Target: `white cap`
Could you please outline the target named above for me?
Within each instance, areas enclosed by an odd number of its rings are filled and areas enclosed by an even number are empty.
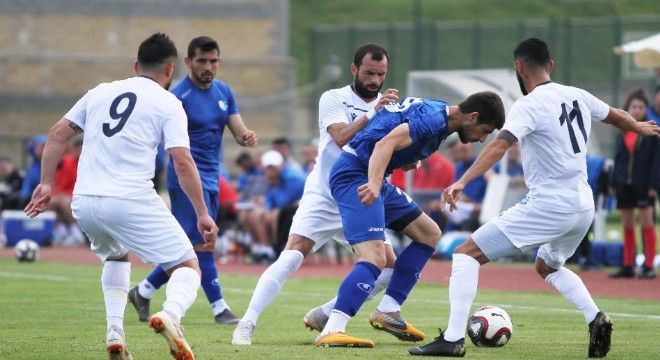
[[[279,166],[283,164],[284,160],[282,156],[278,151],[274,150],[270,150],[262,154],[261,159],[261,163],[263,167],[274,166]]]

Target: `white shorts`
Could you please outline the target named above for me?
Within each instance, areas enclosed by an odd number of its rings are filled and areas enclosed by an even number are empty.
[[[471,237],[487,257],[491,260],[510,254],[512,248],[522,251],[539,247],[538,256],[542,259],[552,268],[557,269],[565,264],[566,260],[573,254],[591,225],[594,217],[594,208],[572,214],[564,213],[557,213],[536,207],[532,201],[527,202],[523,201],[504,211],[497,217],[492,219],[481,227]]]
[[[144,261],[153,265],[168,264],[175,261],[185,259],[185,255],[191,252],[192,246],[184,231],[166,206],[161,197],[155,192],[150,192],[133,198],[81,195],[74,195],[72,201],[72,212],[74,217],[91,242],[91,250],[103,261],[120,258],[130,251]]]
[[[295,234],[300,235],[312,240],[315,244],[311,252],[315,252],[330,240],[334,240],[345,246],[349,249],[352,249],[345,237],[341,218],[339,211],[335,202],[330,195],[325,196],[317,192],[305,191],[299,203],[299,206],[294,216],[290,230],[288,235]],[[386,232],[385,241],[385,245],[392,245],[391,239]]]

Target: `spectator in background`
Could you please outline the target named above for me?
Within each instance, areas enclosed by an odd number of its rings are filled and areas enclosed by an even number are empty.
[[[318,139],[315,139],[304,145],[302,153],[302,160],[303,158],[302,169],[306,177],[312,171],[316,163],[316,159],[318,155]]]
[[[479,226],[479,217],[481,209],[481,205],[485,195],[487,185],[487,181],[484,175],[480,175],[468,184],[463,190],[458,200],[459,204],[459,209],[462,208],[463,213],[459,212],[441,212],[442,215],[448,217],[444,219],[445,227],[442,232],[455,231],[475,231]],[[456,171],[454,181],[460,179],[467,170],[474,162],[476,158],[471,144],[462,142],[455,138],[448,145],[450,156],[454,163]]]
[[[522,157],[521,148],[519,143],[514,143],[511,147],[508,152],[506,169],[507,173],[510,177],[509,184],[509,188],[520,188],[527,189],[524,180],[524,173],[522,165]],[[496,163],[489,172],[488,170],[484,175],[487,179],[494,174],[501,174],[501,163]]]
[[[447,187],[453,183],[456,171],[453,163],[436,150],[432,155],[425,159],[421,160],[421,166],[415,170],[412,170],[412,186],[413,192],[409,194],[432,219],[440,225],[444,225],[444,219],[440,209],[440,196],[442,191]],[[390,183],[404,191],[408,191],[406,181],[406,171],[402,169],[395,169],[389,179]],[[415,190],[422,190],[422,192],[415,193]]]
[[[649,120],[653,120],[657,122],[655,123],[660,123],[660,85],[658,85],[655,90],[652,104],[648,108],[647,116]]]
[[[78,161],[81,155],[83,138],[72,139],[67,144],[67,149],[55,171],[55,181],[52,190],[52,197],[49,209],[55,212],[56,216],[55,223],[55,227],[53,231],[53,245],[84,245],[86,241],[85,237],[74,217],[72,213],[71,204],[74,187],[77,177]]]
[[[277,243],[279,217],[285,214],[292,217],[304,190],[305,177],[285,164],[283,156],[277,151],[270,150],[261,155],[261,163],[268,185],[265,193],[263,206],[256,206],[244,217],[244,225],[251,235],[254,242],[252,249],[252,253],[256,260],[274,261],[277,254],[274,247]]]
[[[288,168],[303,174],[306,174],[301,164],[293,157],[292,153],[291,144],[289,140],[285,137],[280,137],[272,140],[272,149],[277,151],[284,157],[284,162]]]
[[[46,140],[46,134],[39,134],[32,139],[28,145],[27,151],[30,158],[30,163],[26,171],[26,175],[21,188],[21,201],[23,206],[28,203],[34,190],[40,182],[41,172],[41,160]]]
[[[235,186],[239,194],[239,201],[245,203],[253,202],[261,204],[263,203],[263,195],[265,192],[266,184],[263,172],[258,165],[258,157],[253,155],[248,152],[241,152],[236,160],[236,163],[242,171],[237,178]]]
[[[25,171],[19,170],[11,159],[3,156],[4,157],[0,157],[0,210],[11,209],[21,209],[23,205],[21,201],[21,189],[25,176]]]
[[[588,153],[586,157],[587,166],[587,181],[592,190],[595,205],[597,210],[600,195],[604,193],[607,197],[607,186],[609,179],[609,173],[606,168],[606,160],[603,156],[593,155]],[[593,221],[590,227],[583,239],[577,248],[573,256],[567,262],[577,262],[581,270],[589,270],[593,265],[590,259],[591,241],[592,243],[594,232],[594,224]]]
[[[639,274],[639,278],[646,279],[652,279],[656,277],[654,269],[654,259],[656,254],[657,236],[653,219],[653,213],[658,186],[660,182],[660,139],[651,137],[643,137],[632,131],[628,131],[617,136],[613,173],[610,188],[610,194],[616,194],[617,207],[620,211],[624,237],[623,266],[616,272],[609,275],[613,278],[635,278],[634,268],[636,255],[635,210],[637,208],[642,230],[643,245],[645,256],[645,262]],[[649,102],[643,90],[639,89],[631,92],[626,99],[623,109],[627,110],[638,122],[647,121]],[[656,99],[660,96],[656,92]]]
[[[660,85],[658,85],[655,90],[653,100],[652,106],[648,106],[648,112],[647,116],[649,120],[655,120],[656,124],[660,124]],[[656,197],[660,199],[660,180],[655,185],[656,193]],[[656,214],[654,212],[654,220]]]
[[[236,221],[238,217],[238,211],[235,204],[238,202],[239,198],[238,192],[224,176],[220,175],[219,178],[219,207],[218,214],[216,218],[216,225],[217,223],[221,232],[226,230],[223,225],[227,224],[227,223]]]
[[[506,209],[514,205],[521,200],[527,195],[528,190],[525,184],[524,174],[522,164],[522,158],[521,147],[519,143],[514,143],[510,148],[507,154],[506,171],[509,178],[507,186],[503,191],[506,191],[503,201],[501,205],[501,209]],[[501,174],[501,162],[498,162],[489,170],[484,173],[484,176],[487,182],[496,174]]]
[[[412,190],[443,190],[448,186],[452,184],[454,180],[456,170],[451,161],[436,151],[429,157],[421,161],[421,166],[412,172]],[[406,172],[402,169],[395,169],[390,178],[390,183],[405,191],[406,190]]]

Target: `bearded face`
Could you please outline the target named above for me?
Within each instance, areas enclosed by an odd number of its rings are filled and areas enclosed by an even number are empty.
[[[525,96],[529,93],[528,92],[525,87],[523,80],[521,76],[516,69],[516,74],[520,89],[523,95]]]
[[[360,71],[358,71],[354,78],[354,85],[353,83],[354,90],[359,97],[364,98],[376,98],[383,85],[382,81],[380,84],[371,81],[367,82],[360,79]]]

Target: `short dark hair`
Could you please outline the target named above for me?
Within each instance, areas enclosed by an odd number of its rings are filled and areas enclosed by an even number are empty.
[[[206,36],[200,36],[191,40],[188,47],[187,53],[187,57],[191,59],[194,58],[196,50],[200,48],[200,51],[205,53],[210,52],[214,50],[218,50],[218,56],[220,53],[220,49],[218,44],[215,40],[210,37]]]
[[[164,64],[169,61],[178,57],[178,53],[174,43],[165,33],[155,33],[141,43],[138,50],[137,61],[142,69],[152,70]]]
[[[496,129],[500,129],[503,127],[505,119],[505,112],[503,103],[499,95],[490,91],[483,91],[470,95],[458,105],[460,111],[465,114],[475,112],[479,113],[478,124],[492,124]]]
[[[272,141],[272,145],[286,145],[290,147],[291,147],[291,144],[289,140],[285,137],[278,137],[280,138],[276,138]]]
[[[239,165],[245,161],[249,160],[253,157],[252,156],[249,152],[245,151],[244,151],[240,153],[236,159],[236,165]]]
[[[542,40],[535,38],[529,38],[518,44],[513,54],[515,60],[522,60],[529,67],[533,67],[537,68],[541,67],[545,67],[551,62],[550,54],[547,43]]]
[[[359,47],[355,52],[354,57],[353,64],[358,68],[361,66],[363,58],[368,54],[371,54],[371,59],[377,61],[381,61],[384,57],[389,61],[389,57],[386,49],[380,45],[372,43],[368,43]]]
[[[623,110],[628,111],[628,109],[633,100],[639,100],[643,102],[648,109],[649,104],[649,100],[646,95],[643,89],[639,88],[631,91],[627,96],[622,108]]]

